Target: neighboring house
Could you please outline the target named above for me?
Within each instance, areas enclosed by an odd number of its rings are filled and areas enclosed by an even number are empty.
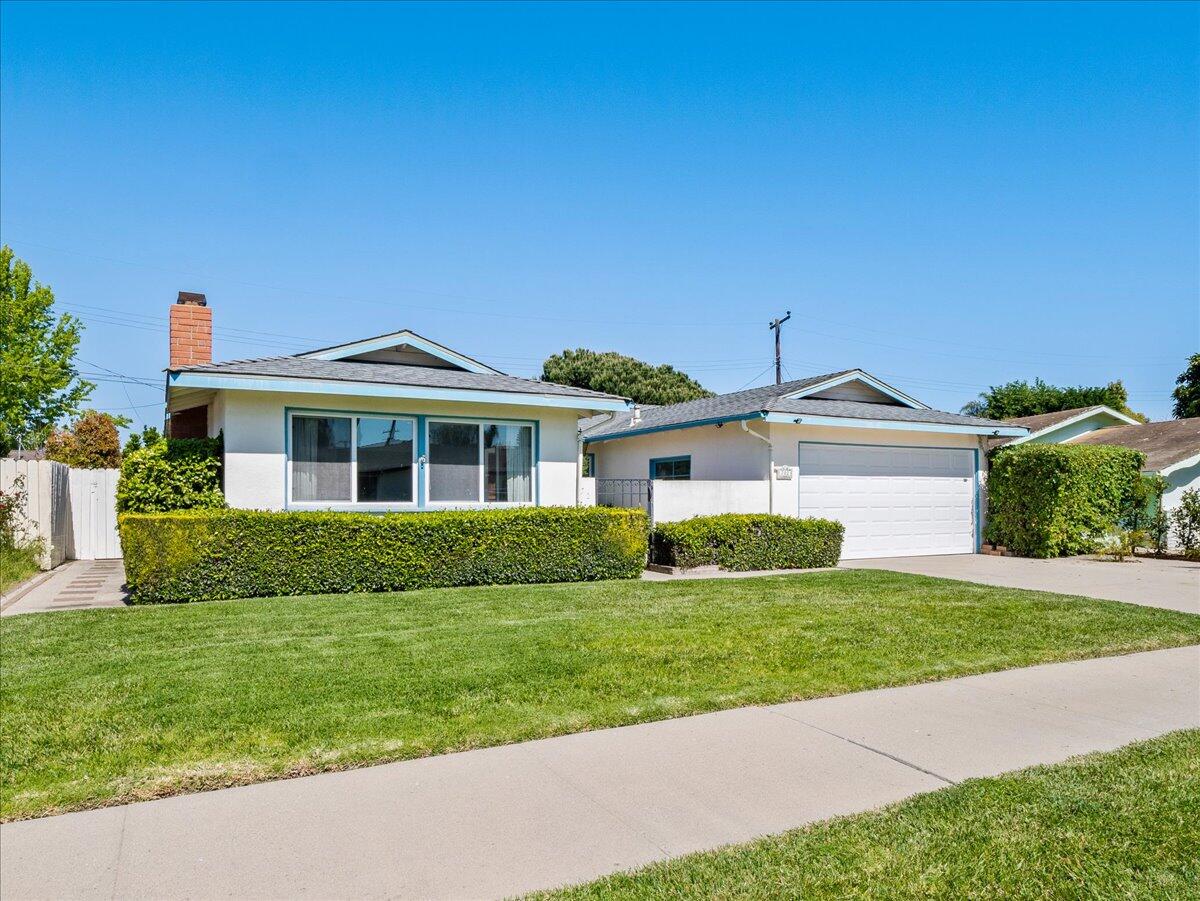
[[[1142,423],[1108,407],[1098,406],[1005,420],[1012,424],[1030,428],[1030,435],[1009,442],[997,441],[995,446],[1028,442],[1117,445],[1140,451],[1147,455],[1143,471],[1160,475],[1167,479],[1168,486],[1163,498],[1163,507],[1168,510],[1178,506],[1183,492],[1189,488],[1200,488],[1200,418]]]
[[[224,437],[224,493],[231,507],[266,509],[408,510],[527,505],[576,505],[580,495],[579,418],[629,408],[625,398],[511,376],[407,330],[291,356],[212,362],[212,313],[203,295],[181,292],[170,316],[170,363],[167,372],[168,432],[174,437]]]
[[[981,530],[980,486],[986,438],[1026,436],[1028,429],[1007,423],[935,410],[861,370],[855,369],[668,406],[646,407],[586,422],[583,440],[604,501],[606,484],[618,485],[617,480],[653,480],[655,518],[659,521],[719,512],[764,512],[832,518],[845,524],[844,558],[977,552]]]

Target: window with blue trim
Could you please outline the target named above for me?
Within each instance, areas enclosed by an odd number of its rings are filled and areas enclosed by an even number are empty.
[[[691,468],[691,460],[690,456],[654,459],[650,460],[650,478],[657,480],[690,480]]]

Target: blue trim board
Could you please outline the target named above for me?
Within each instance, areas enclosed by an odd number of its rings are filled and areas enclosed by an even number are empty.
[[[612,434],[594,437],[584,434],[583,439],[586,444],[590,444],[648,434],[732,422],[765,419],[765,412],[754,413],[727,417],[718,417],[675,424],[626,430],[618,434]]]
[[[691,454],[685,455],[677,455],[664,457],[650,458],[649,463],[649,478],[652,480],[656,479],[654,474],[656,464],[663,463],[685,461],[689,462],[689,479],[690,477],[690,472]]]
[[[533,431],[534,506],[540,506],[541,467],[540,444],[540,421],[500,416],[491,417],[461,416],[450,414],[420,414],[401,411],[355,410],[284,406],[284,509],[309,510],[341,510],[359,512],[408,512],[445,509],[459,505],[428,504],[426,488],[427,450],[427,421],[432,420],[474,422],[493,422],[531,426]],[[400,502],[372,504],[349,502],[313,503],[300,506],[292,504],[290,487],[290,427],[292,415],[304,415],[308,414],[368,418],[399,418],[415,420],[416,433],[415,452],[417,468],[415,501],[407,504]],[[489,504],[482,501],[477,503],[464,502],[462,506],[475,508],[513,506],[517,504]]]
[[[1028,430],[1020,427],[998,427],[891,420],[874,420],[801,414],[768,413],[764,419],[769,423],[803,425],[823,425],[839,427],[884,429],[908,431],[922,431],[952,434],[971,434],[1003,437],[1024,435]]]
[[[620,412],[630,407],[625,400],[470,389],[440,388],[329,380],[243,377],[184,372],[169,373],[168,386],[215,389],[379,397],[527,406],[549,407],[582,410]]]

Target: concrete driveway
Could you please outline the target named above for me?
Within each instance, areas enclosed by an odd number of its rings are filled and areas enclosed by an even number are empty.
[[[844,561],[840,567],[881,569],[968,581],[991,585],[1047,591],[1106,599],[1200,614],[1200,563],[1142,558],[1121,563],[1079,557],[1044,560],[982,555],[902,557]]]

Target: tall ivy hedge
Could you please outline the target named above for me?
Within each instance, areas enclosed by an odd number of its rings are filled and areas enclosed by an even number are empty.
[[[192,509],[224,508],[225,500],[221,487],[222,438],[202,438],[194,439],[162,438],[124,455],[116,495],[116,504],[118,513],[145,513]]]
[[[733,572],[768,569],[834,567],[840,558],[844,530],[842,524],[831,520],[764,514],[722,514],[710,516],[700,516],[677,522],[659,524],[653,531],[651,539],[651,558],[654,563],[690,568],[712,564]]]
[[[1094,552],[1106,535],[1114,531],[1140,485],[1144,454],[1127,448],[1101,445],[1072,445],[1027,443],[993,452],[988,480],[988,539],[1022,556],[1049,557]]]
[[[128,583],[136,603],[165,603],[285,595],[393,591],[467,585],[582,581],[637,577],[643,569],[647,544],[647,521],[641,510],[545,507],[486,510],[383,514],[285,511],[281,512],[231,510],[122,515],[119,523]]]

